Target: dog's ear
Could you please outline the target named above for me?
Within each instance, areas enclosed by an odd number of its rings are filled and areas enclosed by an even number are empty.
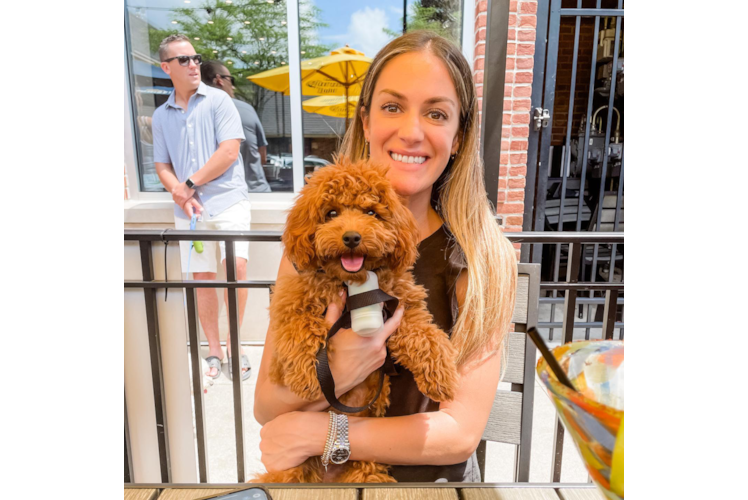
[[[288,215],[282,238],[285,254],[298,270],[304,270],[316,265],[314,245],[314,236],[317,224],[317,208],[312,204],[315,197],[313,184],[307,184],[302,190],[297,200]]]
[[[397,240],[392,254],[390,266],[394,273],[400,273],[404,272],[415,263],[418,255],[417,249],[419,233],[413,216],[401,201],[392,188],[390,188],[391,198],[389,205],[392,212],[392,223],[395,227],[397,231]]]

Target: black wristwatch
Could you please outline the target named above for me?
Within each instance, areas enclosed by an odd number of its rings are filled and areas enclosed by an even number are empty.
[[[195,189],[197,186],[189,177],[185,182],[186,186],[191,189]]]

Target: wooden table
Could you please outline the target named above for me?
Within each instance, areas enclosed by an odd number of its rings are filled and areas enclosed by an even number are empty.
[[[273,500],[525,500],[605,500],[604,496],[593,484],[559,484],[545,483],[539,484],[517,483],[413,483],[406,485],[331,485],[265,485],[269,490]],[[194,500],[208,495],[232,491],[247,485],[227,484],[196,485],[178,484],[146,484],[137,485],[125,484],[124,500]]]

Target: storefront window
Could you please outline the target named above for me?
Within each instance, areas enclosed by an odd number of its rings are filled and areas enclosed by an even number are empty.
[[[131,85],[136,119],[136,139],[138,154],[141,191],[164,191],[154,169],[150,120],[154,110],[166,101],[173,87],[169,78],[160,67],[158,48],[161,41],[171,34],[178,33],[189,37],[197,53],[203,55],[203,61],[218,61],[234,78],[234,98],[252,106],[257,114],[267,144],[264,149],[262,139],[258,137],[243,144],[242,153],[249,192],[294,191],[291,177],[279,160],[290,155],[291,135],[291,124],[276,112],[274,104],[275,94],[250,82],[247,78],[254,74],[288,64],[288,40],[285,2],[277,0],[126,0],[126,36],[130,58]]]
[[[273,69],[282,74],[289,64],[287,7],[285,0],[126,0],[125,26],[132,108],[134,116],[136,152],[140,191],[149,192],[165,191],[154,169],[151,118],[155,109],[166,102],[173,88],[170,78],[160,67],[158,46],[169,34],[179,33],[189,37],[197,53],[205,60],[219,61],[234,78],[235,99],[251,105],[257,114],[267,145],[263,152],[259,139],[253,151],[242,150],[249,192],[293,192],[292,126],[289,76],[286,70],[284,83],[269,85],[254,76]],[[347,47],[371,59],[387,43],[405,30],[428,29],[435,31],[461,45],[463,0],[376,0],[297,0],[299,4],[299,54],[302,70],[307,61],[330,55],[336,49]],[[345,92],[338,92],[344,110],[326,112],[304,105],[321,94],[308,94],[302,85],[302,129],[294,132],[303,135],[304,174],[308,174],[332,161],[346,130]],[[358,82],[349,86],[350,117],[360,89]],[[358,68],[353,77],[363,76],[365,69]]]

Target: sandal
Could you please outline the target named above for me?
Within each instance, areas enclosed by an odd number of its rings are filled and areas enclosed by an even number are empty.
[[[207,375],[206,376],[213,379],[217,379],[221,374],[221,361],[218,357],[214,356],[210,356],[204,359],[207,362],[209,369],[214,368],[216,369],[217,373],[215,376]]]
[[[247,368],[247,371],[242,373],[242,381],[246,380],[250,377],[251,371],[251,367],[248,358],[246,354],[241,354],[241,369]],[[233,380],[232,377],[232,358],[230,355],[228,358],[228,370],[227,375],[229,380]]]

